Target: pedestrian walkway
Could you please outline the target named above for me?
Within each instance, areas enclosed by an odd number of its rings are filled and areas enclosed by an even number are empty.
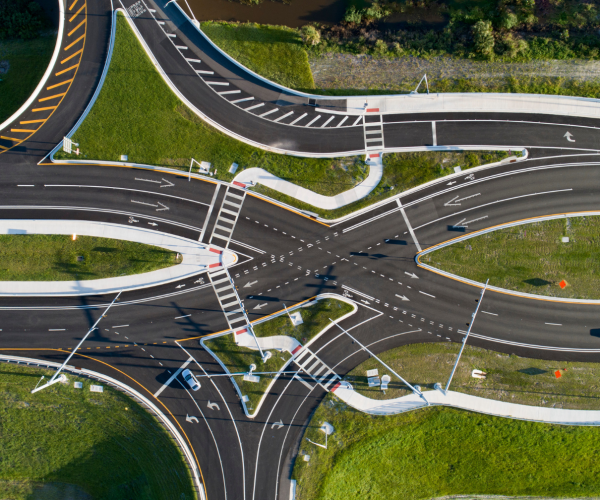
[[[249,321],[231,278],[227,269],[222,267],[218,267],[209,271],[208,275],[222,310],[229,326],[229,329],[240,328],[244,325],[248,325]]]
[[[236,176],[235,181],[244,184],[261,184],[269,188],[318,208],[329,210],[337,209],[366,197],[379,183],[383,174],[382,154],[370,150],[367,160],[369,167],[369,176],[354,188],[334,196],[324,196],[280,178],[261,168],[248,168]]]
[[[235,341],[238,346],[246,347],[254,350],[258,350],[257,346],[257,342],[262,350],[279,350],[291,353],[295,352],[301,345],[297,340],[292,337],[279,335],[280,336],[258,337],[255,338],[246,328],[235,332]]]
[[[93,280],[71,281],[0,281],[0,296],[74,296],[115,293],[121,290],[127,291],[160,285],[194,276],[220,266],[229,266],[237,262],[237,256],[231,251],[215,251],[208,246],[192,240],[141,226],[135,226],[135,219],[130,226],[98,222],[63,220],[0,220],[0,234],[54,234],[101,237],[135,242],[152,245],[179,253],[183,257],[180,264],[151,272],[120,277]]]
[[[296,352],[297,355],[294,361],[304,372],[310,376],[327,391],[333,390],[337,384],[337,383],[341,378],[326,364],[311,351],[307,347],[302,350]]]
[[[224,248],[227,248],[236,225],[246,194],[246,192],[241,189],[228,186],[225,193],[223,201],[210,237],[209,241],[212,245],[214,239],[219,240],[214,243]]]
[[[600,425],[600,411],[588,410],[574,410],[542,407],[523,405],[488,399],[456,392],[450,390],[445,396],[441,391],[435,390],[422,393],[431,406],[448,406],[490,415],[516,419],[566,425],[583,425],[596,426]],[[336,396],[350,406],[360,411],[374,415],[390,415],[404,412],[428,406],[419,395],[413,394],[390,400],[375,400],[362,395],[355,391],[348,382],[343,382],[332,389]]]

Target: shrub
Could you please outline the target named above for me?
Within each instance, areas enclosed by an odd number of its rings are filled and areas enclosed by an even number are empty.
[[[495,44],[491,22],[480,20],[473,25],[471,30],[473,35],[475,51],[479,54],[489,58],[493,53],[494,46]]]
[[[315,27],[310,25],[302,26],[302,38],[304,42],[308,45],[314,46],[318,45],[321,41],[321,32]]]
[[[351,6],[346,12],[344,17],[344,21],[348,23],[352,23],[359,24],[362,20],[362,11],[358,10],[353,6]]]
[[[378,54],[379,54],[383,55],[387,53],[388,47],[386,42],[380,39],[378,39],[375,43],[374,47],[374,51]]]

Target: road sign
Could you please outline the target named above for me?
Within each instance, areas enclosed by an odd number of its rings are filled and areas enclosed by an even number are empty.
[[[78,148],[79,144],[78,143],[74,143],[70,138],[64,137],[63,140],[63,151],[67,153],[72,153],[72,148],[73,146],[77,146]],[[78,151],[77,149],[77,153],[78,155]]]

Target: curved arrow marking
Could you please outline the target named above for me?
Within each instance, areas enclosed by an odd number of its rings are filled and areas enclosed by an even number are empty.
[[[281,420],[272,424],[271,429],[274,429],[276,427],[277,429],[281,429],[284,425],[281,419],[279,419]]]
[[[190,416],[186,414],[186,421],[190,423],[199,423],[199,422],[198,418],[194,416]]]

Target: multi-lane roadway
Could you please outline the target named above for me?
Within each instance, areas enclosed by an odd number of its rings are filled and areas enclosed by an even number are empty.
[[[403,115],[351,114],[344,99],[321,101],[316,108],[309,97],[285,90],[241,69],[204,38],[175,5],[164,2],[125,0],[113,6],[126,8],[148,49],[181,96],[210,122],[234,136],[261,147],[301,155],[331,156],[364,153],[369,145],[382,151],[418,146],[499,146],[528,148],[529,159],[443,180],[334,223],[321,222],[219,182],[171,173],[110,166],[51,163],[47,155],[80,118],[98,86],[109,49],[113,5],[107,1],[69,0],[60,55],[47,86],[62,96],[36,103],[0,133],[0,217],[11,219],[75,219],[139,225],[209,243],[226,193],[242,197],[228,247],[241,257],[229,271],[251,321],[323,292],[343,294],[357,302],[358,310],[343,326],[376,353],[407,343],[461,341],[479,295],[479,289],[418,268],[414,256],[421,250],[456,236],[456,225],[468,232],[524,218],[599,209],[598,121],[588,118],[528,114],[444,113]],[[228,377],[202,378],[202,389],[193,394],[175,374],[184,364],[199,376],[222,374],[220,366],[198,343],[200,337],[230,328],[207,274],[176,283],[125,293],[74,358],[73,364],[107,374],[159,401],[182,431],[196,457],[208,499],[289,499],[289,478],[304,426],[327,390],[296,364],[300,377],[280,376],[255,419],[248,418]],[[598,306],[533,300],[492,292],[486,295],[469,342],[489,349],[548,359],[598,361],[600,357]],[[0,353],[61,362],[114,296],[89,296],[77,298],[0,298]],[[331,329],[309,348],[322,362],[342,376],[367,357],[341,330]],[[381,123],[381,144],[366,143],[363,119]],[[160,202],[170,208],[159,212],[150,205]],[[45,89],[38,100],[50,97]],[[70,61],[60,62],[81,49]]]

